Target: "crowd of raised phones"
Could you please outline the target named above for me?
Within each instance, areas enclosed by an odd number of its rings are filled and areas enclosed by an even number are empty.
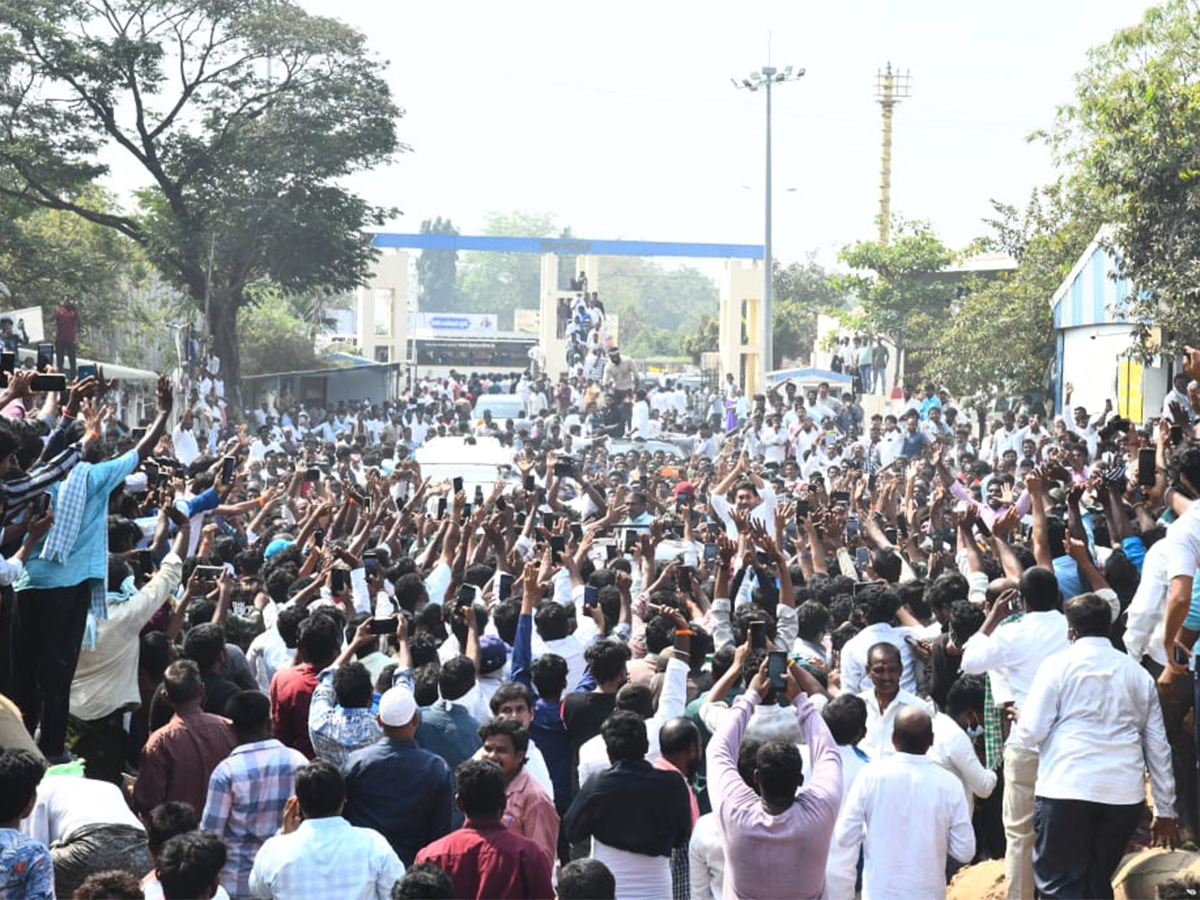
[[[1200,622],[1190,591],[1200,557],[1200,445],[1194,441],[1200,354],[1189,350],[1162,419],[1145,426],[1076,407],[1057,421],[1026,397],[974,432],[944,392],[905,390],[887,415],[866,415],[854,394],[789,386],[747,399],[735,384],[697,404],[682,388],[631,389],[618,352],[599,375],[559,391],[530,378],[427,379],[392,403],[316,410],[264,403],[237,426],[197,391],[177,409],[171,383],[159,381],[156,417],[129,434],[104,406],[115,386],[91,371],[62,394],[34,394],[29,372],[13,373],[0,396],[0,642],[0,895],[7,897],[537,898],[940,897],[958,867],[1003,858],[1010,898],[1111,896],[1110,878],[1127,847],[1193,840],[1197,826],[1192,647]],[[495,440],[510,456],[486,484],[423,474],[417,449]],[[519,425],[474,420],[474,400],[497,385],[517,393],[548,394]],[[672,424],[647,446],[641,402]]]

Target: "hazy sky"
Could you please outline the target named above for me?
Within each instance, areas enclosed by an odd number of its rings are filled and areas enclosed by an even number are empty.
[[[1001,5],[957,0],[865,0],[715,3],[612,0],[606,3],[385,2],[381,0],[298,0],[312,13],[335,16],[366,31],[373,49],[390,62],[388,80],[405,111],[400,136],[413,148],[394,165],[354,180],[371,199],[405,211],[392,230],[416,231],[424,217],[449,216],[466,234],[480,230],[488,210],[546,210],[581,237],[692,241],[762,241],[764,94],[733,90],[730,80],[768,62],[775,64],[805,66],[806,77],[774,90],[775,249],[781,260],[797,259],[814,249],[830,262],[841,244],[873,235],[878,201],[880,118],[874,95],[875,72],[889,61],[912,74],[912,97],[900,104],[894,122],[893,212],[931,220],[950,245],[961,246],[980,233],[990,197],[1021,203],[1033,186],[1053,179],[1047,149],[1024,139],[1033,130],[1051,125],[1057,106],[1073,98],[1074,73],[1085,65],[1087,49],[1140,18],[1148,3],[1132,0],[1016,0]]]

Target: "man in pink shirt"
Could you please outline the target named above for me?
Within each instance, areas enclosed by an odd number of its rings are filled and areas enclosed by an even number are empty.
[[[504,773],[506,802],[504,822],[509,831],[532,840],[544,849],[552,866],[556,862],[559,818],[553,801],[547,792],[527,770],[525,765],[530,733],[514,718],[492,718],[483,723],[477,730],[482,743],[481,756],[496,763]]]
[[[766,741],[757,751],[754,778],[758,794],[743,781],[736,768],[742,737],[755,708],[772,694],[765,661],[746,692],[738,697],[707,748],[709,788],[720,824],[726,863],[724,885],[726,898],[818,898],[826,896],[825,871],[831,838],[841,798],[842,766],[838,745],[806,693],[821,693],[821,687],[807,671],[792,663],[786,679],[786,693],[796,710],[799,728],[810,750],[813,771],[805,778],[797,746],[781,741]],[[804,790],[797,792],[803,779]]]

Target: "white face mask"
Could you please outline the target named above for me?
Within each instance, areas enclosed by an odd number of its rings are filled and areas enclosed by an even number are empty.
[[[984,730],[983,726],[981,724],[977,724],[964,730],[966,735],[973,741],[983,734]]]

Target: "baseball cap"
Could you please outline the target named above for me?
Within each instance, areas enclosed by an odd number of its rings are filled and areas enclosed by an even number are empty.
[[[378,715],[383,725],[389,727],[402,727],[410,724],[417,711],[417,704],[411,690],[403,685],[397,685],[385,692],[379,700]]]
[[[480,639],[480,671],[486,673],[495,671],[501,668],[507,660],[507,649],[502,639],[495,635],[485,634]]]
[[[683,480],[676,484],[673,490],[673,494],[677,497],[681,494],[695,494],[694,487],[689,481]]]

